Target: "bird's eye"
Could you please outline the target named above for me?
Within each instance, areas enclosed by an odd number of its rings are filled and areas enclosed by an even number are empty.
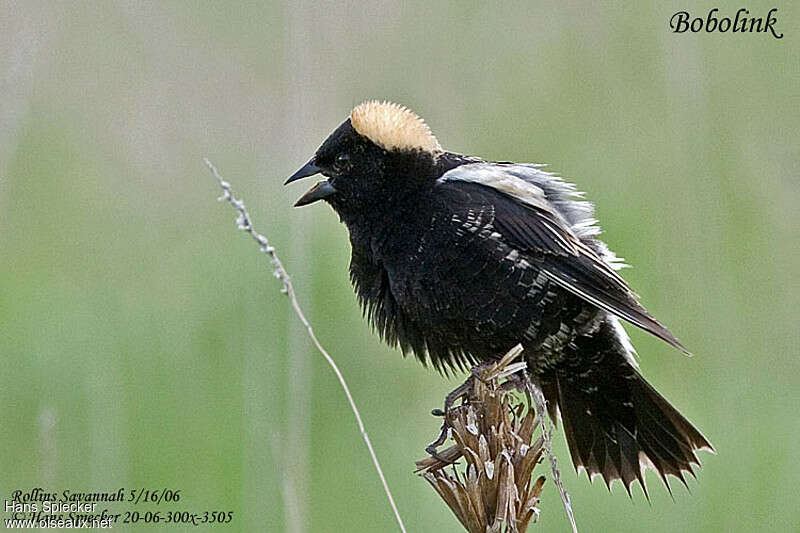
[[[338,154],[335,160],[335,165],[338,170],[345,170],[349,168],[350,162],[350,158],[349,154],[343,152],[343,153]]]

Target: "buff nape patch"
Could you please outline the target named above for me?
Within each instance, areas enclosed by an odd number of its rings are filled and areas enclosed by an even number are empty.
[[[353,109],[350,116],[351,123],[356,132],[382,147],[388,150],[421,150],[429,152],[438,152],[442,151],[440,144],[427,125],[419,116],[404,106],[390,102],[373,100],[362,103]]]

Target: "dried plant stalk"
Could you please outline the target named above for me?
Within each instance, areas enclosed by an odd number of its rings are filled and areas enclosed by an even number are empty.
[[[526,386],[522,385],[523,395],[511,391],[517,384],[524,384],[522,372],[526,365],[522,362],[513,363],[522,351],[518,346],[493,365],[476,367],[471,387],[462,404],[451,408],[445,416],[445,425],[454,444],[437,453],[438,457],[430,456],[417,462],[417,470],[429,482],[455,515],[466,530],[472,533],[503,532],[523,533],[539,516],[538,504],[545,478],[541,476],[533,480],[533,472],[544,453],[542,436],[533,441],[534,434],[540,423]]]
[[[348,401],[359,428],[362,438],[366,445],[374,466],[377,472],[401,533],[407,532],[381,467],[366,430],[359,411],[343,375],[332,357],[317,338],[296,297],[294,287],[290,277],[279,258],[275,249],[269,242],[266,236],[256,231],[252,225],[251,218],[242,200],[235,197],[229,182],[225,181],[216,168],[208,159],[204,157],[204,162],[211,172],[222,190],[222,195],[218,200],[228,202],[238,213],[237,224],[239,229],[249,234],[260,246],[261,251],[268,255],[273,268],[273,275],[282,282],[282,292],[287,295],[296,314],[306,329],[311,340],[336,375]]]

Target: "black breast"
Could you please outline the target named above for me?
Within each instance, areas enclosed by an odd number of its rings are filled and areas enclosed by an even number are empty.
[[[363,308],[373,326],[388,343],[400,346],[404,353],[411,351],[425,364],[428,360],[438,369],[468,366],[478,361],[500,356],[520,341],[533,350],[541,347],[576,319],[586,307],[582,302],[554,285],[541,271],[535,258],[523,254],[506,244],[494,226],[494,206],[476,202],[466,187],[464,191],[426,200],[425,207],[408,212],[393,222],[379,225],[381,231],[351,228],[352,257],[351,277]]]

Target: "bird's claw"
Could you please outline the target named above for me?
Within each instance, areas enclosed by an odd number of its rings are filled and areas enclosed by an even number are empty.
[[[475,366],[471,369],[470,376],[460,385],[445,397],[443,409],[432,409],[431,414],[438,417],[445,417],[439,436],[436,440],[426,447],[426,451],[429,455],[442,462],[448,464],[454,463],[446,459],[438,454],[438,447],[444,444],[448,435],[448,431],[447,416],[453,407],[453,404],[459,399],[468,398],[472,392],[475,380],[478,380],[485,383],[481,375],[487,363]]]
[[[439,461],[445,464],[454,464],[455,462],[447,459],[442,456],[438,453],[438,448],[432,444],[427,446],[425,450],[430,456]]]
[[[455,462],[445,458],[438,453],[438,447],[444,444],[447,438],[448,434],[448,427],[446,422],[442,424],[441,431],[439,437],[433,442],[428,445],[425,450],[430,456],[445,464],[452,464]]]

